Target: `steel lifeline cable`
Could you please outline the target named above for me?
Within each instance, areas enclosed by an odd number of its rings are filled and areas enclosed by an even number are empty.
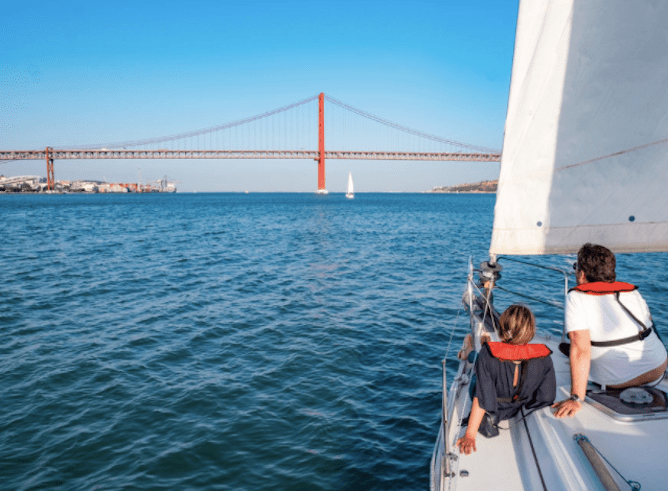
[[[524,408],[521,408],[521,412],[523,416],[522,420],[524,424],[525,428],[529,441],[531,449],[536,465],[542,485],[544,491],[548,491],[542,472],[535,450],[531,436],[524,413]]]

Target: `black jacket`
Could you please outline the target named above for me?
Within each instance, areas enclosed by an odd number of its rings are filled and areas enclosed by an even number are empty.
[[[475,394],[481,407],[494,416],[496,422],[514,417],[523,405],[526,409],[536,409],[552,404],[556,397],[556,378],[551,356],[539,357],[521,360],[519,367],[520,376],[517,387],[513,387],[513,381],[516,364],[511,361],[501,360],[493,355],[488,343],[484,343],[476,362],[475,371],[477,380]]]

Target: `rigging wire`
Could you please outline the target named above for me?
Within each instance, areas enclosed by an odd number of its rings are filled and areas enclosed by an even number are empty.
[[[534,459],[544,491],[547,491],[547,488],[540,465],[529,430],[528,425],[526,419],[522,418],[529,441],[531,449]],[[524,415],[524,408],[520,408],[523,415]]]
[[[573,164],[562,167],[554,170],[555,172],[559,172],[576,167],[596,162],[620,155],[633,152],[653,146],[668,143],[668,139],[663,139],[657,141],[619,151],[614,153]]]
[[[495,284],[495,288],[514,295],[524,298],[528,299],[544,304],[559,308],[564,309],[563,303],[543,299],[529,295],[520,293],[500,286]]]

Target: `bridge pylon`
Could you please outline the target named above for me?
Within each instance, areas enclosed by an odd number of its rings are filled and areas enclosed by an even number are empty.
[[[46,147],[46,153],[45,151],[47,170],[47,184],[49,190],[53,191],[55,186],[54,171],[53,149],[50,147]]]
[[[317,194],[328,194],[325,185],[325,151],[324,118],[324,93],[319,93],[319,124],[318,149],[319,155],[318,160],[318,185]]]

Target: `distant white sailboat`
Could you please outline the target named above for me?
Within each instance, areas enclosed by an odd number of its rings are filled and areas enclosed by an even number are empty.
[[[352,175],[353,174],[349,173],[347,189],[346,195],[346,198],[353,199],[354,197],[354,191]]]

